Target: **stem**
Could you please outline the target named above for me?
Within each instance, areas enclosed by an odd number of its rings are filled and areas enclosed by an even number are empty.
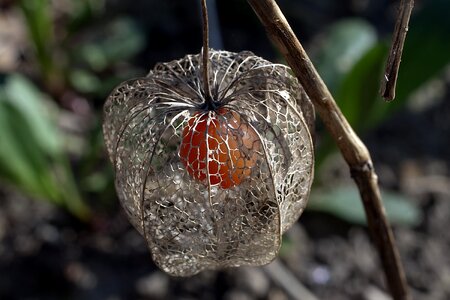
[[[405,300],[410,298],[403,269],[390,225],[387,220],[377,181],[377,176],[374,170],[369,151],[353,130],[343,115],[325,84],[321,78],[274,0],[247,0],[265,27],[271,40],[283,55],[314,104],[326,127],[337,144],[343,156],[350,168],[351,174],[359,189],[366,214],[370,233],[380,255],[389,288],[395,300]]]
[[[414,0],[401,0],[398,10],[398,14],[389,55],[386,65],[385,73],[381,83],[381,96],[387,101],[392,101],[395,97],[395,92],[399,69],[404,45],[408,29],[408,25],[414,4]]]
[[[209,109],[214,109],[214,104],[212,99],[211,92],[209,82],[209,31],[208,14],[206,0],[201,0],[202,13],[203,31],[203,46],[202,51],[203,83],[206,104]]]

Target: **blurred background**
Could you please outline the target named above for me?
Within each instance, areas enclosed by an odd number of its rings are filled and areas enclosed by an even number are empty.
[[[279,259],[269,268],[243,268],[203,273],[191,278],[170,278],[155,267],[143,240],[127,221],[115,195],[112,170],[106,156],[101,133],[102,106],[111,89],[123,80],[144,75],[157,63],[171,60],[201,51],[200,5],[196,0],[157,1],[153,0],[0,0],[0,299],[305,299],[306,289],[321,299],[388,299],[379,260],[368,237],[363,210],[346,166],[318,119],[316,135],[316,177],[308,207],[299,221],[284,237]],[[417,0],[400,70],[396,101],[387,104],[378,97],[379,84],[389,46],[398,1],[376,0],[279,0],[280,6],[349,120],[371,150],[388,213],[393,226],[414,299],[450,299],[450,3],[446,0]],[[210,1],[211,47],[235,52],[247,50],[272,61],[283,62],[282,57],[269,42],[257,18],[244,0]]]

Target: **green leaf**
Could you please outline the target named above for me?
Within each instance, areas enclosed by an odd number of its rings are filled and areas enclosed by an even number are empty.
[[[352,126],[358,133],[371,127],[376,125],[379,121],[387,117],[391,113],[385,110],[378,110],[378,106],[386,106],[390,104],[382,101],[379,95],[379,78],[381,78],[384,60],[389,48],[384,44],[380,43],[376,43],[355,63],[349,72],[343,76],[335,94],[336,100],[342,112]],[[324,136],[317,150],[316,159],[316,168],[320,169],[328,156],[337,150],[336,146],[329,136]]]
[[[430,0],[424,2],[422,8],[418,14],[412,16],[406,40],[399,72],[398,83],[396,93],[396,99],[392,102],[391,109],[396,109],[402,106],[403,102],[407,101],[412,92],[431,79],[439,75],[450,63],[450,19],[449,15],[450,7],[450,1],[446,0]]]
[[[60,200],[57,196],[57,186],[53,179],[48,167],[45,153],[40,146],[36,138],[30,131],[30,126],[22,113],[9,102],[1,101],[0,106],[2,113],[0,116],[0,124],[2,127],[2,138],[0,142],[0,165],[1,169],[0,174],[8,175],[11,182],[26,189],[31,193],[40,196],[46,196],[51,200],[57,202]]]
[[[88,71],[81,69],[76,69],[71,71],[69,77],[71,83],[73,87],[74,87],[79,91],[83,93],[95,93],[101,88],[102,84],[101,80],[94,74]]]
[[[20,0],[19,5],[25,18],[27,28],[36,51],[36,55],[44,77],[48,77],[52,71],[54,67],[52,56],[51,48],[54,41],[54,31],[51,13],[51,2],[48,0]]]
[[[335,97],[341,110],[354,129],[359,133],[374,127],[389,117],[397,110],[405,106],[411,95],[424,84],[442,73],[450,63],[450,40],[448,36],[450,29],[450,19],[446,15],[450,8],[450,1],[444,0],[430,0],[412,17],[403,53],[396,92],[396,100],[389,103],[384,102],[379,95],[379,87],[388,51],[388,38],[385,43],[376,43],[356,62],[350,70],[339,79],[335,89]],[[317,152],[317,168],[337,149],[330,139],[326,138]]]
[[[16,128],[12,127],[13,120],[10,119],[18,112],[13,107],[4,101],[4,94],[0,98],[0,126],[2,129],[2,137],[0,140],[0,176],[10,179],[8,181],[19,183],[27,187],[29,191],[40,193],[40,185],[35,178],[38,178],[31,164],[27,163],[28,162],[22,158],[26,155],[24,150],[15,136],[17,132]]]
[[[336,100],[344,115],[355,130],[359,132],[375,124],[375,120],[379,120],[385,116],[374,115],[373,107],[376,105],[389,105],[379,98],[379,87],[384,61],[388,51],[388,47],[385,44],[377,43],[362,57],[346,75],[337,91]]]
[[[79,0],[77,1],[73,1],[71,4],[70,18],[68,22],[67,28],[69,32],[74,34],[79,33],[82,27],[91,25],[90,23],[94,19],[99,17],[100,12],[104,10],[105,0]]]
[[[369,126],[373,126],[384,120],[385,118],[406,105],[412,94],[429,81],[441,75],[450,63],[450,41],[449,37],[450,27],[450,18],[448,18],[447,13],[450,9],[450,2],[445,0],[431,0],[426,2],[418,14],[413,15],[410,24],[409,29],[404,48],[397,83],[395,100],[389,103],[385,103],[381,100],[377,100],[371,108]]]
[[[63,151],[62,150],[61,138],[54,125],[54,114],[51,113],[56,110],[56,106],[33,85],[24,77],[18,74],[7,77],[4,87],[5,101],[7,101],[18,110],[30,127],[31,133],[35,138],[40,147],[53,154]]]
[[[348,222],[364,225],[366,224],[366,218],[363,206],[358,192],[356,187],[343,185],[345,186],[339,186],[333,189],[323,190],[317,190],[311,194],[307,209],[310,210],[324,212],[334,215]],[[422,218],[421,212],[417,206],[408,198],[397,193],[389,192],[381,190],[382,196],[388,218],[391,223],[409,226],[418,225]]]
[[[88,218],[89,210],[81,199],[77,188],[66,156],[62,148],[62,137],[53,119],[47,104],[46,97],[39,92],[28,80],[18,74],[7,77],[4,84],[0,86],[0,128],[2,128],[2,137],[0,141],[0,177],[4,180],[36,198],[43,199],[62,206],[80,218]]]
[[[333,24],[325,34],[319,38],[318,44],[320,49],[313,59],[318,70],[325,82],[333,93],[336,89],[340,84],[343,77],[376,42],[377,38],[375,29],[367,22],[361,19],[347,19]]]
[[[130,19],[123,18],[121,19],[115,20],[97,32],[92,33],[91,41],[84,43],[80,48],[75,51],[76,56],[83,61],[87,62],[92,69],[96,71],[101,71],[117,62],[129,59],[141,51],[145,45],[145,37],[141,29]]]
[[[383,102],[379,95],[379,87],[384,69],[385,60],[388,52],[388,46],[384,43],[368,44],[372,46],[364,55],[354,55],[358,58],[346,74],[338,74],[335,67],[339,62],[339,56],[333,54],[334,49],[330,50],[330,54],[323,59],[322,66],[319,59],[319,70],[323,69],[324,77],[331,77],[330,81],[335,91],[336,100],[342,111],[352,126],[359,132],[375,126],[388,117],[396,110],[404,106],[411,95],[415,91],[421,86],[442,72],[450,62],[450,40],[447,35],[450,30],[450,19],[444,15],[450,10],[450,2],[443,0],[431,0],[418,13],[412,17],[402,59],[396,93],[396,100],[390,103]],[[330,41],[326,45],[325,50],[333,44],[340,45],[330,37]],[[363,46],[360,50],[368,50]],[[348,28],[350,37],[352,32]],[[346,30],[344,25],[341,30]]]

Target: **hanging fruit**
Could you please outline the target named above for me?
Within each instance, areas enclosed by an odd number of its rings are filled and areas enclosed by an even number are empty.
[[[189,276],[206,269],[216,269],[244,265],[260,265],[268,263],[274,259],[281,245],[281,236],[298,218],[306,205],[313,177],[313,146],[310,134],[314,116],[311,104],[302,88],[286,66],[269,62],[248,52],[235,53],[209,49],[206,0],[202,0],[204,45],[201,55],[189,55],[179,60],[159,64],[145,77],[124,82],[115,88],[105,103],[103,130],[108,153],[115,169],[116,177],[115,183],[118,196],[131,222],[146,240],[155,262],[165,272],[178,276]]]
[[[302,112],[307,107],[308,101],[301,87],[286,66],[271,63],[248,52],[235,53],[210,50],[209,59],[211,66],[211,95],[213,107],[206,105],[206,94],[202,88],[201,55],[189,55],[182,59],[157,65],[148,76],[124,82],[111,93],[105,105],[104,134],[108,152],[116,171],[116,187],[119,198],[131,222],[146,239],[154,260],[163,270],[173,275],[185,276],[195,274],[202,270],[244,265],[261,265],[273,260],[279,249],[282,235],[297,219],[306,205],[313,174],[313,143]]]
[[[207,180],[206,183],[213,186],[218,184],[222,188],[227,189],[239,184],[251,175],[251,170],[255,165],[257,158],[257,151],[260,151],[260,142],[256,132],[248,125],[242,122],[238,113],[234,112],[230,112],[223,108],[216,111],[210,111],[197,114],[190,118],[183,131],[180,152],[180,159],[190,175],[201,181]]]

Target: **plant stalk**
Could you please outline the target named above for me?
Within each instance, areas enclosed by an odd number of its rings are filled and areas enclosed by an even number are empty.
[[[380,92],[382,97],[387,101],[392,101],[395,97],[395,92],[399,69],[405,41],[408,30],[408,26],[413,7],[414,7],[414,0],[401,0],[399,5],[397,19],[394,31],[391,47],[387,61],[384,75],[382,79]]]
[[[266,29],[268,36],[283,55],[307,93],[328,130],[338,146],[350,169],[351,174],[359,189],[366,214],[370,233],[380,255],[386,277],[387,284],[395,300],[405,300],[410,299],[405,276],[399,254],[394,242],[392,230],[387,220],[378,185],[378,180],[373,165],[369,151],[353,130],[337,105],[330,92],[319,75],[296,36],[292,30],[280,9],[274,0],[247,0]]]

